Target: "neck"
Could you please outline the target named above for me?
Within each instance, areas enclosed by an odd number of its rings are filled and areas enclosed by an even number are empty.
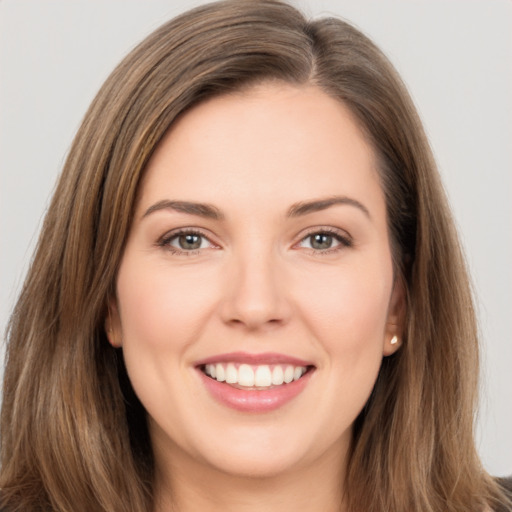
[[[214,468],[199,464],[186,457],[170,467],[164,468],[157,463],[157,479],[155,489],[155,512],[196,512],[200,510],[211,512],[259,512],[263,510],[270,512],[289,510],[296,512],[343,512],[343,481],[344,473],[340,465],[339,453],[333,453],[332,456],[325,456],[296,470],[270,476],[256,477],[227,474]]]

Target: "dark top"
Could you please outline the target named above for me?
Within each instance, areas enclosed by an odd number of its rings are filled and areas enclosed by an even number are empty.
[[[512,500],[512,475],[511,477],[505,478],[498,478],[496,479],[505,492],[505,494],[510,498],[508,499]],[[504,506],[499,507],[501,508],[496,509],[496,512],[512,512],[512,509]]]

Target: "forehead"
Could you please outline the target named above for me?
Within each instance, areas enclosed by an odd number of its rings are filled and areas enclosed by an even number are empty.
[[[177,199],[221,203],[237,199],[240,206],[273,202],[292,203],[309,197],[342,194],[365,196],[368,201],[383,199],[374,151],[347,106],[313,86],[296,87],[282,84],[264,84],[236,93],[213,98],[194,107],[177,120],[157,147],[147,167],[142,185],[140,207],[147,207],[149,202],[164,199]]]

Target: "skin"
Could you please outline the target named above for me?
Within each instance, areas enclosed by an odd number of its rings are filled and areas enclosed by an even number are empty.
[[[376,167],[376,156],[347,107],[315,87],[268,84],[199,104],[176,122],[155,152],[147,168],[136,213],[118,275],[116,299],[107,325],[112,345],[122,346],[130,379],[149,416],[150,432],[156,459],[157,511],[172,509],[181,511],[252,510],[342,511],[343,480],[353,423],[371,393],[382,359],[397,350],[401,343],[391,344],[392,335],[398,335],[403,306],[403,288],[394,279],[384,197]],[[311,361],[315,368],[303,392],[278,410],[264,413],[239,412],[217,402],[208,393],[194,364],[201,359],[234,351],[253,353],[276,352]],[[221,220],[153,206],[166,200],[208,203],[222,212]],[[293,204],[343,195],[360,204],[339,204],[298,216],[286,215]],[[175,233],[182,228],[192,228],[203,235],[199,250],[183,250]],[[310,235],[327,230],[350,241],[349,246],[333,237],[329,249],[318,249]]]

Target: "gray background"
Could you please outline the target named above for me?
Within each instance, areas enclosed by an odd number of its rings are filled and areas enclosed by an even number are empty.
[[[483,379],[477,437],[485,467],[495,475],[512,474],[512,200],[512,2],[508,0],[298,0],[293,2],[310,14],[334,14],[347,19],[367,33],[387,53],[407,83],[426,126],[454,210],[474,280],[483,344]],[[91,99],[114,65],[143,37],[171,17],[203,1],[82,0],[2,0],[0,10],[0,330],[4,328],[28,264],[48,201],[74,134]]]

